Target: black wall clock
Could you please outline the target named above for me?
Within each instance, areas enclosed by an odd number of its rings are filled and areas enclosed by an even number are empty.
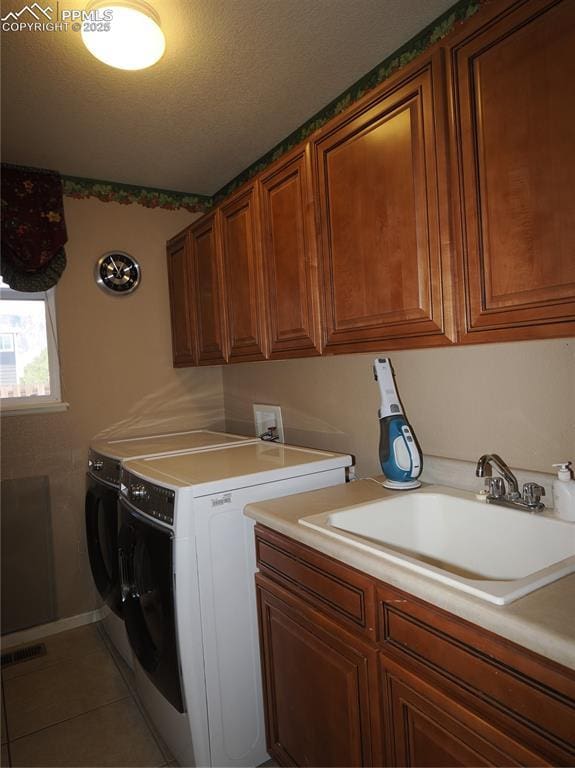
[[[137,261],[127,253],[120,251],[113,251],[104,254],[97,262],[95,270],[95,276],[97,284],[104,290],[112,293],[116,295],[123,295],[131,293],[138,287],[141,277],[141,272],[140,267]]]

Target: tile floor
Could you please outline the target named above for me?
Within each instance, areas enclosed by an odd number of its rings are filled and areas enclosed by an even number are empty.
[[[97,626],[92,624],[45,638],[47,652],[45,656],[6,667],[2,672],[2,766],[112,766],[119,767],[176,765],[168,751],[148,725],[131,691],[129,670],[109,649]]]

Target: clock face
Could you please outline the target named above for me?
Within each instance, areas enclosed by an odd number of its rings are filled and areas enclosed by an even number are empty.
[[[134,291],[140,283],[140,267],[137,261],[125,252],[116,251],[104,254],[98,261],[96,265],[95,275],[98,285],[103,289],[118,295],[128,294]]]

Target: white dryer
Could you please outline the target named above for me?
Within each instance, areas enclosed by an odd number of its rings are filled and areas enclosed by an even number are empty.
[[[190,454],[131,460],[122,465],[119,544],[123,602],[126,626],[135,657],[136,684],[139,696],[162,736],[182,766],[256,766],[267,760],[254,577],[256,568],[253,521],[242,514],[245,504],[343,483],[351,456],[272,443],[259,442]]]
[[[133,666],[131,649],[126,634],[122,615],[117,550],[117,533],[118,527],[117,508],[121,461],[129,458],[183,451],[191,451],[225,445],[254,442],[256,438],[250,438],[209,430],[194,430],[184,432],[138,437],[93,441],[89,451],[85,503],[85,522],[88,553],[94,582],[104,602],[104,616],[102,624],[110,640],[129,665]]]

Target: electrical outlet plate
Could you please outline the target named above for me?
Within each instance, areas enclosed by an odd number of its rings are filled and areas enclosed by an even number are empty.
[[[253,410],[255,429],[255,433],[258,437],[267,431],[271,427],[275,426],[279,437],[279,442],[284,442],[284,431],[281,411],[281,407],[277,405],[253,404]]]

